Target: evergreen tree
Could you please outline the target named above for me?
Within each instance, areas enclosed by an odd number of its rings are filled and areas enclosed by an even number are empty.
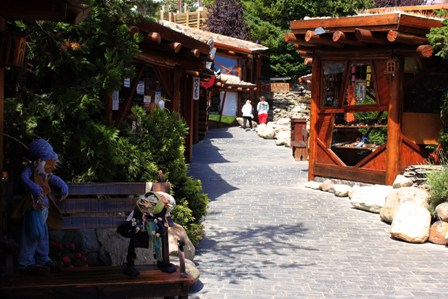
[[[303,60],[297,53],[292,44],[285,43],[284,38],[285,34],[290,30],[290,21],[303,19],[304,17],[333,16],[355,15],[355,11],[373,6],[372,0],[355,0],[351,1],[337,0],[273,0],[242,0],[246,23],[248,24],[251,40],[258,40],[261,44],[270,48],[270,61],[265,61],[264,66],[270,67],[262,72],[267,77],[290,77],[294,79],[309,72],[309,68],[302,64]]]
[[[249,36],[248,35],[248,29],[244,19],[244,15],[243,8],[241,4],[238,0],[223,0],[219,1],[215,1],[213,5],[208,8],[209,12],[208,19],[206,23],[208,30],[214,33],[220,34],[240,39],[247,40]]]

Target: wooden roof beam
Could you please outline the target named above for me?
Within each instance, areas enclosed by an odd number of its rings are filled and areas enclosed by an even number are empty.
[[[305,41],[311,44],[328,46],[335,47],[342,47],[343,45],[335,43],[328,35],[324,34],[320,35],[316,34],[313,30],[308,30],[305,35]]]
[[[304,40],[304,36],[303,39],[298,37],[293,33],[286,33],[285,36],[285,42],[292,43],[296,48],[300,46],[313,46]]]
[[[312,66],[313,62],[313,59],[309,57],[306,57],[304,60],[304,64],[308,66]]]
[[[153,42],[157,44],[161,44],[161,37],[160,33],[156,32],[149,32],[149,33],[145,35],[145,40]]]
[[[387,35],[387,40],[390,42],[404,44],[414,45],[418,45],[427,44],[429,40],[425,37],[418,36],[410,34],[401,33],[397,31],[393,30],[390,30]]]
[[[409,56],[419,57],[424,58],[428,58],[432,56],[433,54],[433,49],[431,45],[427,44],[426,45],[422,45],[418,46],[415,48],[411,48],[407,47],[399,48],[394,49],[394,52],[398,54]]]
[[[168,47],[175,53],[177,53],[181,50],[182,46],[182,44],[178,42],[171,42]]]
[[[356,28],[355,31],[355,35],[358,40],[362,42],[367,43],[382,45],[388,45],[389,43],[386,38],[386,37],[376,32],[372,32],[371,30]]]
[[[308,47],[298,47],[296,51],[297,51],[298,54],[302,57],[312,57],[313,53],[313,49]]]
[[[366,46],[366,44],[356,39],[356,37],[352,34],[344,33],[343,31],[339,31],[339,30],[334,32],[332,38],[333,42],[346,45],[353,46]]]

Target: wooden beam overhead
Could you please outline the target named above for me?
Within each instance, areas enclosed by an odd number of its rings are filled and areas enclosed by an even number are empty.
[[[418,36],[414,35],[401,33],[397,31],[393,30],[390,30],[387,35],[387,40],[390,42],[403,44],[416,45],[427,44],[429,40],[425,37]]]
[[[358,29],[355,29],[355,35],[358,40],[362,42],[367,43],[382,45],[386,45],[391,44],[387,41],[386,36],[385,36],[380,33],[376,32],[373,32],[370,30],[360,28],[356,28]]]
[[[0,0],[0,16],[2,16],[6,19],[17,19],[38,20],[42,20],[62,22],[78,24],[82,21],[89,15],[91,8],[82,1],[64,0],[48,0],[44,1],[28,0],[19,0],[21,1],[13,0]]]
[[[344,33],[343,31],[339,31],[339,30],[334,32],[332,38],[333,42],[340,44],[352,46],[366,46],[366,44],[356,39],[355,35],[350,33]]]
[[[296,35],[290,32],[288,33],[286,33],[285,36],[285,42],[292,43],[297,42],[297,38]]]
[[[192,53],[195,58],[199,58],[201,53],[200,52],[198,49],[193,49],[189,52]]]
[[[428,45],[421,45],[417,47],[416,51],[421,57],[428,58],[432,56],[433,54],[433,48],[432,46],[427,44]]]
[[[161,37],[160,33],[156,32],[150,32],[144,36],[147,41],[153,42],[157,44],[161,44]]]
[[[198,49],[203,54],[208,54],[210,51],[210,46],[204,42],[197,40],[182,33],[169,28],[162,25],[156,22],[149,22],[145,23],[141,23],[136,26],[143,32],[156,32],[160,34],[162,41],[173,42],[177,42],[181,43],[184,47],[192,49]]]
[[[393,49],[393,53],[409,57],[413,57],[428,58],[432,56],[433,54],[433,49],[431,45],[427,44],[425,45],[421,45],[412,47],[408,46],[397,46],[397,47]]]
[[[315,33],[314,30],[308,30],[305,35],[305,41],[311,44],[320,45],[322,45],[334,47],[342,47],[343,45],[333,42],[332,38],[325,34],[320,35]]]
[[[175,52],[173,53],[178,53],[181,49],[182,48],[182,44],[178,42],[171,42],[169,46],[169,48],[170,48]]]
[[[342,31],[352,31],[356,28],[374,28],[377,30],[384,30],[396,28],[400,18],[400,13],[389,13],[391,14],[377,15],[371,15],[355,16],[336,18],[318,18],[306,20],[290,21],[290,27],[293,34],[305,34],[309,30],[314,30],[315,28],[322,27],[326,29],[337,28]]]

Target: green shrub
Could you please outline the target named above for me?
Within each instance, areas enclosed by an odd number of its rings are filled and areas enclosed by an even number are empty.
[[[191,241],[196,244],[200,241],[203,229],[201,222],[206,213],[206,208],[208,204],[208,196],[202,192],[202,186],[201,182],[187,175],[187,166],[184,154],[184,143],[188,130],[184,121],[179,119],[178,114],[165,109],[156,109],[148,116],[146,112],[143,108],[136,106],[131,109],[131,118],[134,123],[133,127],[127,126],[123,128],[120,140],[124,138],[128,140],[131,147],[136,149],[135,160],[139,161],[139,159],[151,166],[156,165],[158,169],[163,171],[166,179],[172,184],[172,193],[176,200],[176,206],[172,214],[175,221],[184,227]],[[154,180],[157,178],[155,168],[150,168],[146,175],[152,176],[149,180]],[[138,176],[131,178],[131,180],[141,181],[146,179],[146,177]],[[119,158],[125,161],[130,157],[120,156]],[[132,173],[128,170],[128,176]]]
[[[448,165],[445,165],[442,171],[433,171],[428,173],[427,176],[428,183],[430,187],[430,199],[429,208],[432,216],[435,218],[437,217],[435,209],[438,205],[444,202],[448,201]]]

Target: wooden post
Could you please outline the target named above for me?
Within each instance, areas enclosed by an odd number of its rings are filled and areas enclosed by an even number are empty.
[[[260,96],[261,90],[261,81],[260,83],[261,77],[261,55],[257,55],[257,60],[256,64],[257,64],[256,76],[257,94],[257,98],[261,97]]]
[[[309,148],[309,164],[308,179],[309,181],[314,180],[314,165],[316,160],[317,150],[317,124],[319,109],[320,91],[321,77],[321,62],[317,57],[313,57],[312,74],[312,85],[311,96],[310,119],[310,125]]]
[[[128,112],[131,105],[132,99],[134,97],[138,83],[141,78],[143,75],[145,68],[145,64],[142,64],[134,81],[129,92],[126,102],[124,106],[120,111],[121,114],[119,118],[118,122],[116,126],[119,127],[126,117]]]
[[[3,138],[4,130],[4,68],[0,65],[0,164],[2,179],[0,186],[0,240],[3,240],[4,220],[4,215],[5,211],[2,209],[7,205],[4,204],[3,189],[3,164],[4,154],[3,150],[4,146]],[[5,19],[2,17],[0,17],[0,33],[5,31]],[[1,256],[5,256],[3,250],[3,246],[1,246],[0,251]]]
[[[403,88],[402,79],[402,75],[404,68],[404,62],[402,58],[398,63],[399,64],[398,71],[394,74],[389,75],[389,81],[391,93],[390,100],[388,107],[388,120],[387,139],[386,178],[385,185],[392,185],[400,170],[401,135],[401,117]]]
[[[173,82],[173,90],[172,109],[180,114],[180,91],[181,85],[180,87],[181,72],[179,68],[177,66],[175,69],[174,67]]]
[[[222,106],[221,106],[219,118],[217,126],[220,127],[220,125],[222,118],[223,111],[225,104],[227,94],[227,90],[224,91]]]
[[[104,106],[104,118],[107,123],[112,123],[113,118],[112,105],[112,96],[110,93],[106,92],[105,93],[103,96]]]
[[[192,150],[194,130],[196,129],[194,123],[194,102],[198,102],[193,99],[193,77],[189,76],[183,80],[184,84],[185,85],[183,89],[184,91],[183,95],[184,103],[184,118],[187,125],[189,129],[188,134],[185,140],[185,153],[186,163],[190,163],[192,159]]]

